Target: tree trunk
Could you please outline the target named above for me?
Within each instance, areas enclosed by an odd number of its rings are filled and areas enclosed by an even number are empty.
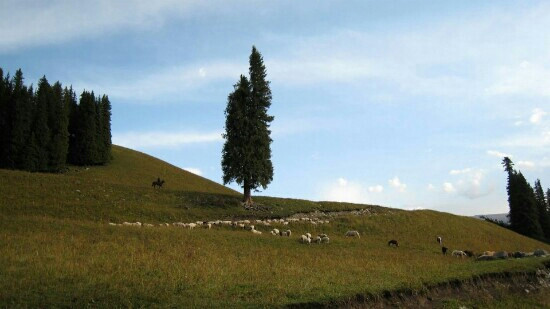
[[[244,193],[243,202],[248,206],[252,205],[251,190],[250,186],[249,186],[248,182],[245,181],[244,184]]]

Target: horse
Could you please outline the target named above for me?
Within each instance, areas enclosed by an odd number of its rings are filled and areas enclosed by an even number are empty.
[[[159,177],[157,180],[152,182],[152,187],[155,188],[158,186],[158,188],[162,188],[162,187],[165,182],[165,181],[160,179]]]

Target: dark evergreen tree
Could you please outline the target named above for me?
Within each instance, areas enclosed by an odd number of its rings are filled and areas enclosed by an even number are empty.
[[[36,94],[34,116],[34,120],[32,130],[35,136],[38,150],[37,165],[37,171],[49,171],[50,153],[51,132],[48,125],[49,111],[50,103],[52,99],[52,88],[44,75],[38,83],[38,88]]]
[[[109,162],[111,158],[111,147],[112,143],[111,126],[111,104],[107,96],[103,95],[100,102],[100,112],[102,121],[100,129],[102,134],[100,134],[102,143],[101,148],[101,154],[100,159],[102,164],[105,164]]]
[[[250,105],[250,84],[248,80],[245,76],[241,75],[239,82],[234,85],[234,91],[228,97],[228,101],[225,113],[226,117],[225,132],[223,136],[225,140],[222,152],[222,160],[223,180],[224,184],[234,181],[243,186],[248,175],[252,174],[251,158],[250,153],[252,148],[249,144],[248,139],[248,121],[246,118],[246,110]],[[249,196],[251,187],[247,187]],[[245,188],[245,201],[247,201],[246,192]]]
[[[547,209],[547,203],[544,192],[539,179],[535,180],[534,193],[537,208],[538,212],[539,222],[546,240],[550,242],[550,214]]]
[[[224,184],[235,181],[243,187],[245,204],[252,204],[251,191],[261,186],[264,190],[273,178],[273,168],[271,160],[271,151],[270,147],[271,141],[269,127],[274,118],[267,113],[271,103],[272,96],[269,83],[266,79],[267,75],[265,66],[261,55],[253,45],[249,61],[249,66],[250,83],[243,75],[235,88],[234,92],[229,95],[226,111],[226,131],[222,162],[222,168],[224,172]],[[236,115],[230,115],[233,111]]]
[[[32,86],[29,90],[24,84],[24,80],[22,70],[17,70],[12,83],[13,87],[12,94],[9,104],[10,104],[8,111],[11,114],[9,128],[9,141],[7,162],[9,163],[9,168],[26,169],[26,168],[22,159],[25,157],[24,148],[29,138],[32,128],[34,107],[33,109],[33,93]]]
[[[78,144],[77,140],[79,115],[79,109],[77,101],[76,95],[71,86],[69,89],[65,89],[64,94],[65,107],[68,111],[69,119],[68,131],[69,137],[69,145],[67,158],[67,162],[71,164],[78,164],[78,152],[77,148]]]
[[[534,194],[533,189],[526,180],[522,173],[514,171],[512,161],[506,156],[502,162],[506,172],[508,172],[508,184],[507,189],[508,193],[510,210],[509,214],[510,222],[510,228],[515,231],[526,236],[538,239],[542,239],[544,238],[542,230],[539,222],[538,211]]]
[[[18,158],[21,160],[17,168],[20,169],[30,171],[38,171],[38,161],[39,153],[38,144],[36,140],[36,137],[32,131],[35,106],[35,94],[32,85],[27,89],[27,98],[24,102],[26,107],[22,107],[22,105],[18,105],[18,108],[22,110],[19,114],[23,115],[21,118],[25,119],[25,123],[22,125],[26,131],[22,134],[25,139],[25,143],[20,150]]]
[[[68,115],[66,111],[61,83],[57,82],[52,87],[51,98],[48,111],[49,115],[48,123],[50,128],[51,138],[49,153],[49,170],[55,172],[63,171],[67,159],[68,145]]]
[[[7,168],[7,159],[8,155],[7,150],[8,150],[10,133],[9,126],[11,115],[8,111],[9,103],[9,99],[11,96],[11,92],[9,86],[9,78],[5,79],[2,68],[0,68],[0,168]]]
[[[76,133],[76,154],[75,163],[79,165],[89,165],[96,164],[98,155],[96,139],[97,135],[96,116],[96,107],[94,93],[85,91],[81,95],[80,102],[78,108],[78,119]]]

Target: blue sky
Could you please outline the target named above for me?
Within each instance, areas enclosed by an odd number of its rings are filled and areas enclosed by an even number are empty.
[[[241,74],[247,74],[250,50],[254,44],[263,55],[273,93],[272,113],[274,181],[260,195],[372,203],[407,209],[427,208],[467,215],[507,212],[505,175],[499,162],[508,154],[531,183],[538,177],[545,188],[550,186],[550,36],[550,5],[542,1],[517,2],[501,1],[155,1],[49,1],[4,0],[0,2],[0,66],[7,72],[23,69],[27,84],[34,83],[45,73],[49,80],[109,95],[113,106],[112,129],[114,143],[150,154],[221,183],[221,154],[226,98]]]

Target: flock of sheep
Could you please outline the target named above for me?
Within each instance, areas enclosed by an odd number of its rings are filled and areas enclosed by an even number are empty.
[[[255,220],[240,220],[236,221],[226,220],[204,221],[198,221],[190,223],[176,222],[171,224],[167,223],[161,223],[157,226],[164,227],[169,227],[171,226],[191,229],[198,228],[203,228],[210,229],[214,226],[229,226],[246,230],[259,235],[263,232],[256,229],[256,225],[270,226],[273,224],[287,226],[291,223],[296,222],[308,223],[313,225],[328,224],[329,220],[321,220],[304,217],[299,219],[295,218]],[[550,254],[541,248],[532,252],[524,252],[518,251],[511,253],[504,251],[486,251],[476,256],[472,250],[453,250],[451,254],[454,257],[474,257],[478,261],[482,261],[512,258],[521,258],[533,256],[547,256]],[[318,243],[316,244],[330,243],[330,239],[328,235],[323,233],[313,238],[309,232],[299,236],[298,241],[303,244]],[[124,222],[120,224],[114,223],[109,223],[110,226],[154,227],[155,225],[147,223],[135,222]],[[269,233],[275,236],[290,237],[293,232],[289,229],[283,230],[274,227]],[[443,246],[442,237],[438,235],[436,239],[441,248],[443,255],[447,254],[448,248]],[[360,238],[360,233],[355,230],[349,230],[344,235],[348,237]],[[388,242],[388,246],[400,247],[398,241],[393,239]]]
[[[460,258],[467,257],[474,257],[478,261],[485,261],[501,259],[514,258],[522,258],[534,256],[539,257],[544,257],[549,255],[549,253],[542,249],[538,249],[533,252],[526,252],[518,251],[511,253],[504,251],[485,251],[477,256],[474,252],[470,250],[453,250],[451,254],[454,257]],[[437,235],[437,242],[440,244],[443,255],[446,255],[448,248],[442,245],[442,237]]]

